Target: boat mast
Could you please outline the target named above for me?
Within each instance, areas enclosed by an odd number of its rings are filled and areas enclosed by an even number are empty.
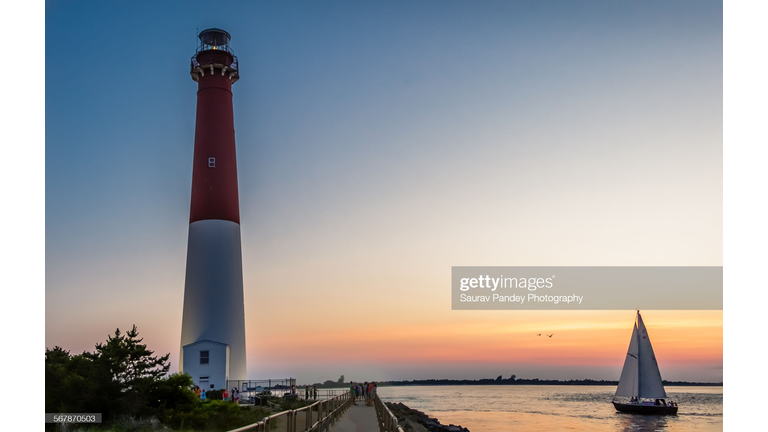
[[[636,374],[637,378],[637,392],[635,397],[639,399],[642,392],[641,388],[642,384],[641,369],[640,364],[640,360],[642,357],[641,349],[642,350],[641,344],[639,339],[639,335],[640,325],[642,321],[641,319],[639,310],[636,310],[635,327],[635,331],[633,334],[637,348],[637,370]]]

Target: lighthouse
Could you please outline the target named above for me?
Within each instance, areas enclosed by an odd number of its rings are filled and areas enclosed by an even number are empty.
[[[213,28],[198,33],[200,43],[191,61],[191,77],[198,85],[189,228],[181,337],[180,370],[192,376],[194,382],[205,390],[228,388],[228,380],[246,380],[246,359],[241,241],[235,139],[232,96],[232,85],[239,79],[238,60],[229,46],[230,34],[224,30]]]

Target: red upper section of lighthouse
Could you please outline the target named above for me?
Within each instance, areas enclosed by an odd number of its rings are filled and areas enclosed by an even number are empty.
[[[198,83],[198,92],[194,152],[190,223],[200,220],[213,219],[226,220],[239,223],[239,206],[233,109],[231,88],[234,81],[231,66],[237,59],[226,49],[211,49],[199,51],[196,55],[198,63],[196,73],[194,61],[192,73]],[[201,31],[201,42],[207,31],[209,38],[211,30]],[[228,33],[226,40],[228,44]]]

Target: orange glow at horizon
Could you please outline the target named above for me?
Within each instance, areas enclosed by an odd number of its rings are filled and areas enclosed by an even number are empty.
[[[521,320],[491,318],[483,321],[459,319],[433,319],[422,322],[411,320],[399,323],[378,321],[375,325],[336,326],[340,323],[320,323],[311,331],[285,333],[281,332],[259,335],[259,350],[272,352],[271,359],[291,360],[310,352],[314,361],[331,362],[344,358],[350,347],[354,347],[358,361],[418,364],[466,362],[481,363],[533,363],[551,365],[619,366],[623,364],[632,329],[632,313],[611,311],[595,311],[570,313],[561,311],[526,312]],[[722,364],[723,350],[722,311],[651,311],[642,313],[650,334],[656,356],[665,365]]]

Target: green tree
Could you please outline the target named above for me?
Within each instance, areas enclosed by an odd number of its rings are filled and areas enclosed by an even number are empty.
[[[66,399],[66,390],[65,383],[67,380],[69,365],[71,361],[71,357],[69,352],[56,345],[52,350],[46,348],[45,359],[45,384],[46,388],[45,395],[45,406],[46,412],[65,412],[67,407],[62,404]]]
[[[157,381],[149,390],[146,399],[146,403],[139,412],[140,416],[155,416],[163,423],[176,428],[183,427],[185,419],[188,427],[190,424],[191,414],[198,408],[201,403],[196,394],[190,390],[193,384],[192,377],[185,373],[176,373]]]
[[[158,395],[162,386],[180,387],[182,384],[191,385],[191,380],[182,382],[178,377],[168,384],[163,378],[168,372],[170,368],[168,361],[170,354],[160,357],[154,356],[138,336],[136,325],[123,335],[118,328],[105,344],[97,344],[94,352],[73,356],[58,346],[51,350],[47,348],[45,357],[46,393],[45,400],[47,412],[101,412],[105,421],[116,415],[132,416],[159,408],[162,402],[149,403]]]
[[[117,328],[113,336],[109,336],[105,344],[97,343],[94,354],[89,354],[99,369],[108,371],[112,381],[106,385],[105,393],[108,397],[108,411],[118,410],[121,414],[132,416],[137,415],[148,402],[148,398],[161,378],[167,374],[170,368],[168,360],[170,354],[160,357],[153,356],[154,352],[147,349],[146,345],[141,343],[143,339],[138,337],[138,328],[134,324],[132,329],[124,334]]]
[[[170,353],[158,358],[153,356],[154,352],[147,349],[146,345],[141,343],[143,339],[138,338],[138,331],[136,325],[124,335],[117,328],[113,337],[109,335],[106,344],[96,344],[96,350],[92,355],[94,359],[109,369],[113,380],[121,384],[124,389],[131,389],[135,386],[140,386],[144,383],[157,380],[167,375],[170,368],[168,361]]]
[[[264,411],[247,408],[231,402],[218,400],[202,402],[191,389],[193,382],[188,374],[167,374],[169,370],[168,355],[158,357],[142,343],[143,339],[139,338],[137,329],[134,325],[132,329],[124,334],[118,329],[102,344],[97,344],[94,353],[85,352],[74,356],[59,346],[45,351],[45,412],[102,412],[104,422],[120,430],[126,430],[121,417],[128,417],[128,425],[133,419],[154,417],[174,429],[191,430],[228,430],[258,422],[268,414]],[[56,430],[55,424],[47,424],[46,430]]]
[[[46,412],[103,412],[106,408],[105,391],[111,380],[107,371],[100,369],[86,353],[73,356],[58,346],[52,350],[46,349],[45,366],[45,398]]]

